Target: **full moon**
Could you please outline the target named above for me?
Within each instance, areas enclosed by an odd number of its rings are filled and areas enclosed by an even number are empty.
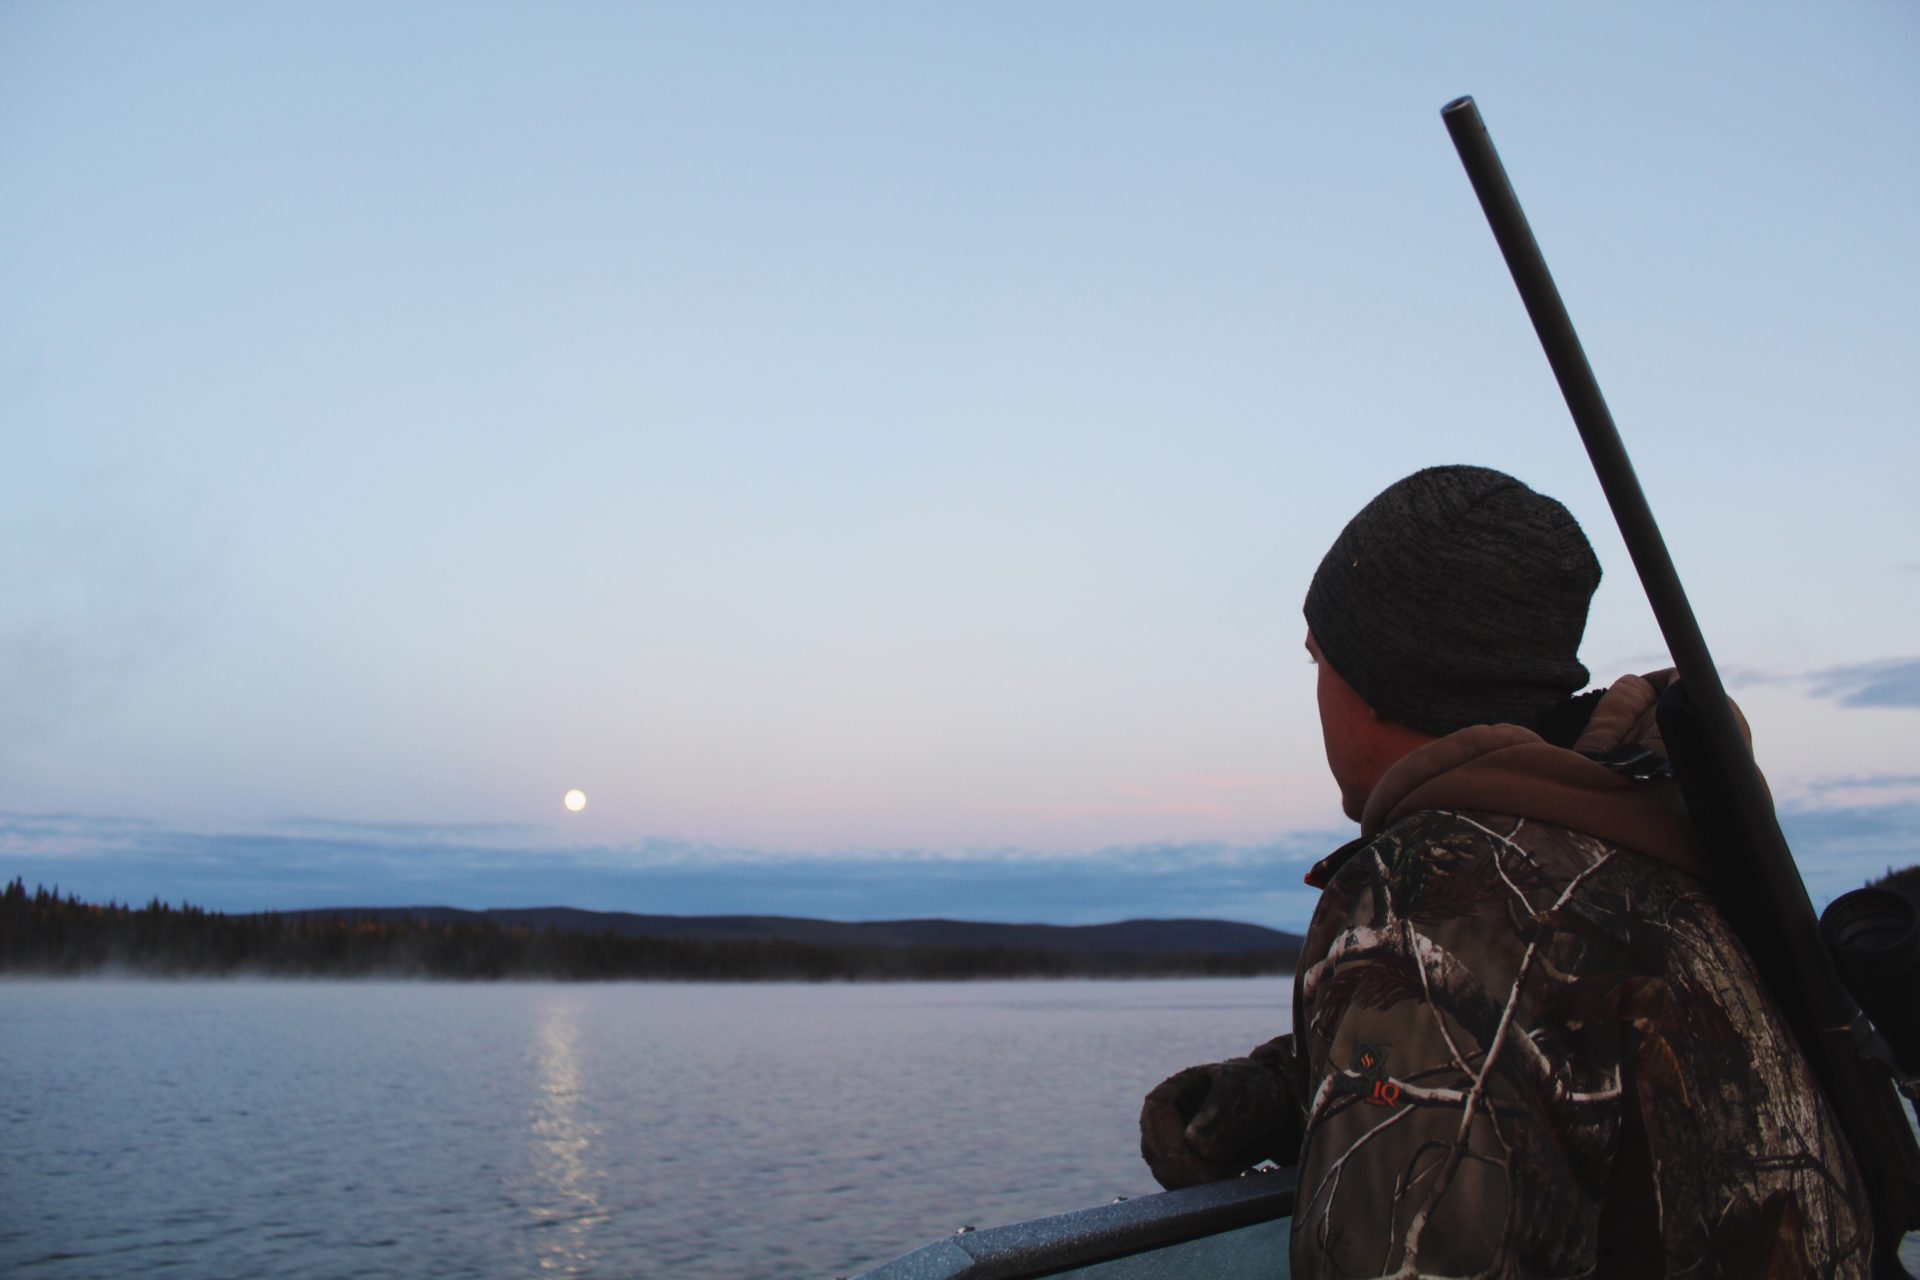
[[[583,790],[571,789],[566,792],[563,798],[563,803],[566,809],[572,812],[578,812],[584,809],[587,803],[587,798]]]

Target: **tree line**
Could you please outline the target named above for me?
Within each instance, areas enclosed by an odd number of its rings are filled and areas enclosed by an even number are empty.
[[[1914,865],[1896,871],[1890,867],[1884,877],[1872,883],[1870,887],[1881,888],[1901,893],[1920,906],[1920,865]]]
[[[1043,948],[815,944],[777,939],[690,939],[509,926],[488,922],[370,919],[347,913],[331,916],[231,915],[154,899],[145,906],[89,903],[14,879],[0,895],[0,972],[63,975],[126,973],[157,976],[402,977],[475,980],[928,981],[1017,978],[1218,977],[1291,973],[1297,955],[1291,951],[1072,954]]]

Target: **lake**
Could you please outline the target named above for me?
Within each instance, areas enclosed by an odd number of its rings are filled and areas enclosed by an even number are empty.
[[[0,1272],[41,1277],[499,1275],[722,1278],[846,1275],[955,1229],[1075,1209],[1157,1189],[1137,1154],[1136,1114],[1144,1091],[1179,1067],[1241,1052],[1289,1027],[1290,978],[1225,980],[844,985],[498,984],[9,980],[0,989]]]

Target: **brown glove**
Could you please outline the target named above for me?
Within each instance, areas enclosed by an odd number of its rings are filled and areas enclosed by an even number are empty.
[[[1190,1067],[1165,1080],[1147,1095],[1140,1117],[1142,1155],[1159,1184],[1170,1190],[1231,1177],[1268,1158],[1289,1165],[1296,1160],[1304,1122],[1292,1083],[1294,1060],[1290,1035],[1261,1046],[1249,1057]]]

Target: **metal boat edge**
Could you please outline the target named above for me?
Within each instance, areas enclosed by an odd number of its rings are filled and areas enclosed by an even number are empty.
[[[1179,1246],[1290,1218],[1297,1182],[1293,1169],[1266,1169],[1223,1181],[1002,1226],[962,1232],[939,1240],[857,1276],[851,1280],[1028,1280],[1174,1249]],[[1283,1239],[1267,1275],[1285,1276],[1286,1260]],[[1203,1274],[1225,1275],[1210,1267]]]

